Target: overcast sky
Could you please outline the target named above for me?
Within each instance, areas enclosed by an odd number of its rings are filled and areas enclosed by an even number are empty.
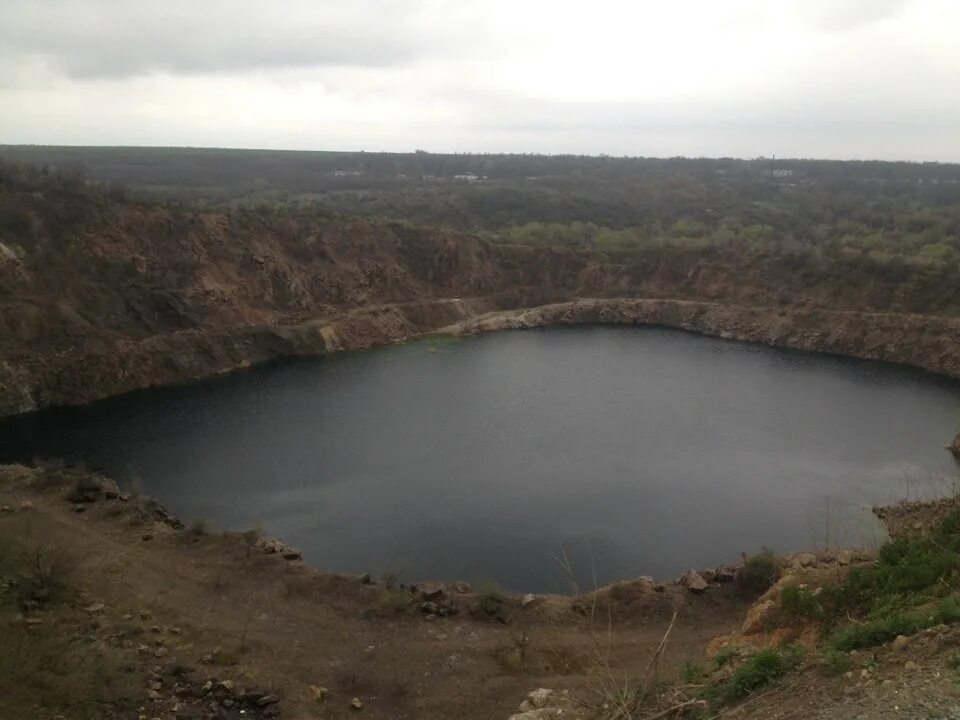
[[[178,145],[262,148],[574,153],[661,156],[782,156],[960,161],[960,0],[237,0],[0,0],[0,143]]]

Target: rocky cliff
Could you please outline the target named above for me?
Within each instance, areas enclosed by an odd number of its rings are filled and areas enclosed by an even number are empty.
[[[467,234],[404,224],[244,212],[224,214],[185,212],[134,204],[98,203],[54,193],[31,192],[15,199],[29,221],[0,231],[0,416],[56,405],[81,403],[137,388],[200,378],[285,356],[316,354],[395,342],[452,325],[457,332],[584,321],[668,325],[721,336],[909,364],[960,377],[953,285],[949,277],[905,269],[831,264],[811,256],[741,257],[732,252],[659,249],[614,253],[500,245]]]

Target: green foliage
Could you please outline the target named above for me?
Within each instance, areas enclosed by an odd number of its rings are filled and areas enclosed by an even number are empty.
[[[781,572],[781,565],[779,559],[768,549],[764,548],[761,552],[749,558],[738,573],[737,582],[740,587],[749,592],[759,594],[764,592],[768,589],[779,579]]]
[[[812,620],[822,618],[824,610],[817,598],[810,589],[803,585],[784,588],[781,599],[781,609],[788,620]]]
[[[840,675],[850,670],[853,664],[849,653],[844,652],[831,648],[826,648],[822,654],[823,664],[828,673],[835,675]]]
[[[706,669],[700,664],[690,661],[686,661],[682,667],[681,676],[683,680],[686,684],[696,684],[701,682],[706,678],[707,674]]]
[[[954,650],[947,656],[946,663],[948,667],[955,671],[960,671],[960,649],[956,649],[958,650]]]
[[[893,640],[899,635],[911,635],[923,629],[924,625],[920,617],[914,614],[898,613],[885,618],[871,621],[861,624],[852,624],[838,630],[829,638],[829,646],[833,649],[839,651],[846,651],[877,646]]]
[[[828,640],[828,646],[840,652],[877,646],[891,641],[899,635],[912,635],[922,630],[936,625],[953,623],[960,620],[960,599],[951,596],[939,602],[931,612],[916,611],[912,612],[898,612],[860,624],[852,624],[838,630]]]
[[[779,649],[772,648],[759,651],[745,658],[728,679],[710,686],[707,693],[708,697],[718,703],[734,702],[772,684],[797,667],[801,663],[804,651],[802,646],[795,644]]]
[[[740,646],[730,646],[720,649],[715,655],[713,659],[715,666],[719,669],[736,660],[744,656],[748,652]]]

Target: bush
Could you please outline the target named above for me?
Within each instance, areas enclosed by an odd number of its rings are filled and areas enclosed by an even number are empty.
[[[803,647],[794,643],[781,649],[768,649],[760,651],[746,658],[729,679],[711,687],[707,693],[716,701],[722,703],[739,700],[756,691],[773,683],[798,666],[803,659]]]
[[[761,552],[749,558],[739,572],[737,579],[739,586],[750,593],[761,594],[771,587],[781,576],[781,563],[771,550],[764,548]]]
[[[807,587],[802,585],[784,588],[781,601],[781,608],[785,618],[793,620],[813,620],[823,618],[824,610],[817,598]]]
[[[730,646],[720,649],[715,655],[713,659],[717,669],[721,668],[735,660],[744,656],[748,652],[740,646]]]
[[[930,612],[900,612],[864,623],[847,626],[834,633],[828,641],[830,646],[837,650],[851,650],[872,647],[892,641],[899,635],[911,635],[929,627],[942,624],[949,624],[960,621],[960,598],[951,597],[943,600]]]
[[[852,660],[848,653],[828,648],[822,654],[823,665],[830,674],[835,675],[840,675],[850,670],[852,666]]]
[[[24,599],[32,599],[41,594],[51,598],[66,588],[70,576],[78,565],[78,559],[67,549],[54,543],[34,542],[21,549],[16,559],[16,574],[20,584],[21,594]]]
[[[839,651],[846,651],[877,646],[893,640],[899,635],[912,635],[925,627],[917,615],[900,613],[879,620],[875,620],[860,624],[850,625],[839,630],[832,635],[829,641],[829,647]]]

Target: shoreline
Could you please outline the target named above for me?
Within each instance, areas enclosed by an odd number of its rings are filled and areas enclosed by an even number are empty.
[[[200,328],[149,337],[67,357],[33,359],[17,365],[10,360],[0,363],[0,418],[56,407],[80,405],[140,389],[173,385],[258,366],[286,358],[312,357],[402,343],[433,334],[466,335],[503,330],[553,326],[602,325],[656,326],[679,329],[703,335],[789,349],[904,365],[956,380],[960,379],[960,318],[926,315],[823,310],[816,308],[785,308],[670,299],[630,298],[582,298],[549,304],[504,309],[496,298],[452,298],[358,308],[328,319],[318,319],[292,325],[252,325],[215,329]]]

